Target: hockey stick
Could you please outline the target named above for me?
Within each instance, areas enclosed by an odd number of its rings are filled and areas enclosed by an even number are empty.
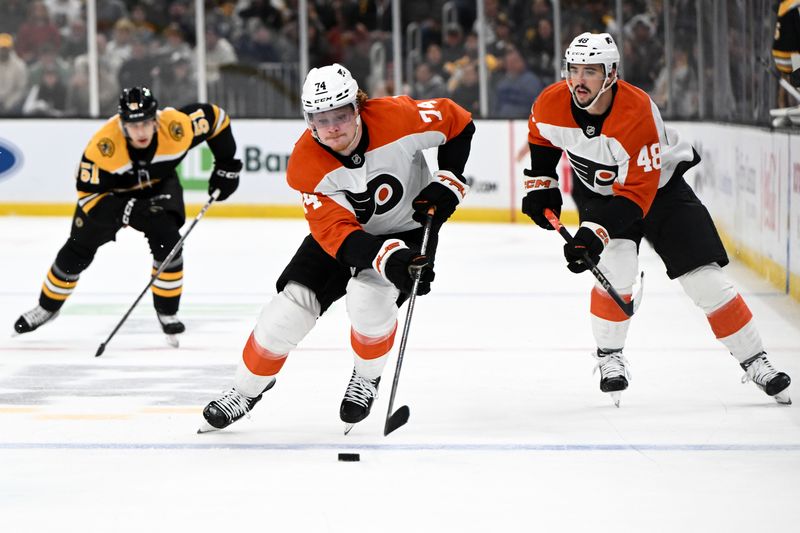
[[[395,371],[384,428],[384,437],[408,422],[410,415],[410,408],[405,404],[393,412],[393,407],[398,385],[401,368],[408,337],[410,325],[421,275],[421,270],[414,272],[414,280],[407,311],[400,343]],[[432,225],[434,208],[430,208],[427,214],[423,237],[419,254],[424,255],[426,251]]]
[[[173,248],[157,270],[152,276],[149,282],[130,307],[104,342],[100,344],[94,357],[99,357],[104,353],[106,346],[114,336],[126,320],[141,299],[157,278],[164,270],[181,248],[183,243],[195,226],[204,215],[211,205],[217,198],[221,191],[217,189],[213,191],[208,200],[194,219],[192,223]]]
[[[759,57],[759,61],[768,73],[777,79],[777,80],[783,89],[800,103],[800,92],[776,70],[772,68],[771,63],[763,57]]]
[[[643,287],[643,272],[641,275],[642,284],[635,298],[632,298],[630,302],[625,302],[624,300],[614,288],[603,273],[599,269],[596,263],[589,257],[588,252],[583,252],[582,260],[589,266],[590,271],[614,301],[627,316],[632,317],[638,307]],[[559,219],[551,209],[545,208],[544,213],[553,228],[555,228],[568,244],[573,242],[573,237],[569,232],[561,223]]]

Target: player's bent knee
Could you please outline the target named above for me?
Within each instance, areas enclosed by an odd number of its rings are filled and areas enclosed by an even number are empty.
[[[721,267],[714,263],[697,268],[678,278],[685,291],[698,307],[702,309],[708,314],[735,298],[738,292],[724,274]]]
[[[259,345],[276,354],[286,354],[296,347],[314,326],[320,314],[320,305],[314,293],[305,286],[290,281],[283,290],[264,306],[254,329],[254,336]]]
[[[396,302],[399,292],[395,287],[384,280],[374,271],[361,271],[358,276],[351,278],[347,286],[346,301],[347,311],[353,328],[362,335],[373,337],[382,336],[393,330],[395,326],[397,315],[397,307]]]
[[[636,278],[638,267],[638,253],[636,243],[628,239],[612,239],[603,251],[599,265],[601,269],[611,283],[613,287],[621,293],[630,293]],[[595,286],[602,288],[598,281]]]

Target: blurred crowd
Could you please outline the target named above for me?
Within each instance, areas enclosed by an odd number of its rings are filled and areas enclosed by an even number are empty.
[[[391,48],[391,0],[309,0],[309,68],[337,61],[346,65],[371,96],[406,93],[416,98],[449,96],[477,115],[479,111],[478,45],[475,0],[403,0],[402,27],[416,23],[420,40],[405,44],[403,69],[410,77],[399,91],[393,87],[391,67],[377,74],[372,55],[375,46],[384,48],[389,66],[394,59]],[[89,88],[85,2],[81,0],[1,0],[0,5],[0,116],[88,116]],[[282,116],[272,108],[260,108],[254,98],[263,91],[272,99],[287,99],[286,116],[297,116],[297,90],[303,73],[299,73],[297,0],[206,0],[206,73],[209,97],[240,116]],[[100,108],[102,116],[114,113],[119,88],[134,85],[152,86],[162,105],[179,106],[197,100],[194,0],[103,0],[97,2]],[[562,51],[574,36],[584,31],[613,33],[623,44],[623,78],[649,92],[661,107],[672,93],[675,117],[692,117],[698,112],[697,69],[691,44],[675,48],[669,71],[664,62],[662,1],[625,0],[623,12],[624,27],[616,27],[613,2],[602,0],[562,0]],[[553,6],[549,0],[485,0],[487,51],[485,64],[489,77],[489,118],[526,118],[539,91],[555,80],[561,57],[554,57]],[[692,10],[682,23],[688,32],[697,31]]]

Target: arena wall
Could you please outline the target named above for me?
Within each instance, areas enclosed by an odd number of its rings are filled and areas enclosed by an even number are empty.
[[[724,124],[677,122],[669,125],[692,142],[704,160],[687,177],[716,220],[729,252],[800,301],[800,135],[757,128]],[[103,122],[94,120],[2,120],[0,130],[0,215],[71,215],[75,203],[74,174],[86,142]],[[300,120],[236,120],[233,125],[239,156],[244,162],[241,185],[235,196],[209,210],[209,216],[250,217],[303,217],[298,195],[285,184],[285,168],[293,144],[306,125]],[[465,172],[473,188],[455,220],[468,221],[523,222],[528,219],[519,213],[522,169],[529,164],[526,121],[479,121],[471,156]],[[207,200],[207,178],[214,158],[204,145],[190,152],[179,168],[190,212],[194,212]],[[573,203],[566,193],[563,219],[568,223],[578,222]],[[563,159],[558,171],[563,177],[571,172]],[[562,179],[562,186],[568,194],[571,180]],[[435,151],[426,155],[435,167]]]

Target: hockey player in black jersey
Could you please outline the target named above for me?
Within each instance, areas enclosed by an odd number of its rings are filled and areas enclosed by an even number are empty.
[[[46,276],[40,293],[38,305],[18,318],[14,326],[18,334],[27,333],[54,319],[66,300],[74,290],[81,273],[90,265],[99,247],[114,239],[120,229],[127,226],[143,233],[147,240],[153,257],[154,274],[180,239],[179,231],[185,220],[183,191],[175,169],[191,148],[207,141],[216,162],[209,180],[209,195],[218,190],[218,201],[225,200],[237,189],[242,162],[235,158],[236,145],[231,129],[229,116],[216,105],[199,103],[188,105],[179,110],[172,108],[158,109],[157,101],[148,87],[133,87],[122,90],[119,101],[119,112],[108,120],[88,143],[76,172],[78,200],[71,226],[70,236],[58,253]],[[185,326],[177,317],[182,289],[183,257],[180,250],[151,285],[154,306],[163,331],[171,336],[184,332]]]

